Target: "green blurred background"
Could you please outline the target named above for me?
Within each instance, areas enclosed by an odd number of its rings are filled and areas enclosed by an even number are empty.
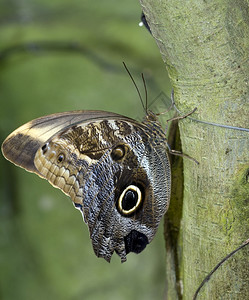
[[[103,1],[75,0],[0,0],[0,143],[12,131],[24,123],[40,116],[62,111],[82,109],[94,109],[112,111],[135,118],[141,118],[144,114],[140,101],[133,85],[122,64],[125,61],[141,89],[143,88],[140,73],[145,73],[150,102],[162,92],[168,93],[170,88],[166,72],[157,46],[145,27],[138,27],[141,11],[139,1],[129,0],[125,1],[107,0]],[[80,213],[74,209],[70,199],[37,176],[14,166],[5,160],[1,153],[0,161],[0,299],[7,299],[121,299],[163,299],[165,274],[164,269],[165,255],[162,224],[153,242],[139,255],[129,254],[127,263],[122,264],[115,253],[110,264],[94,255],[86,226],[83,221]],[[36,49],[38,44],[43,44],[42,48]]]

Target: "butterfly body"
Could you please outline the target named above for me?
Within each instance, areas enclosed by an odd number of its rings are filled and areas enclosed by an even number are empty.
[[[41,177],[47,179],[51,184],[60,189],[71,198],[76,208],[80,210],[88,227],[95,254],[109,261],[114,251],[120,256],[122,262],[126,261],[126,255],[130,252],[140,253],[154,237],[161,219],[169,206],[171,180],[169,161],[166,146],[166,140],[163,130],[153,114],[149,114],[143,123],[117,114],[100,111],[75,111],[56,114],[36,119],[20,127],[7,137],[2,146],[2,150],[5,157],[17,165],[37,174]]]

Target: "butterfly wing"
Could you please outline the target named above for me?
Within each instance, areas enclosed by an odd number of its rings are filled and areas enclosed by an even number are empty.
[[[122,262],[126,260],[126,255],[130,252],[140,253],[154,237],[160,221],[169,204],[170,184],[170,170],[163,132],[158,124],[142,124],[126,117],[111,113],[98,111],[78,111],[51,115],[34,120],[22,126],[7,137],[2,146],[2,150],[6,158],[29,171],[36,173],[71,197],[76,207],[82,212],[84,219],[88,226],[95,254],[109,261],[114,251],[120,256]]]

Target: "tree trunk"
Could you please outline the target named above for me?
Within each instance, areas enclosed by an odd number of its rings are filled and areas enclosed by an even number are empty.
[[[199,161],[199,165],[184,157],[184,183],[183,192],[174,193],[179,188],[173,185],[172,207],[166,217],[166,232],[165,236],[167,253],[166,267],[167,271],[167,299],[192,299],[195,291],[204,278],[223,257],[243,243],[249,236],[248,224],[249,218],[249,165],[248,160],[249,132],[236,129],[224,128],[198,122],[186,118],[179,122],[182,151]],[[188,1],[174,0],[140,0],[142,8],[167,68],[175,94],[175,102],[180,112],[187,113],[197,106],[197,111],[192,117],[199,120],[244,128],[248,128],[249,107],[248,103],[249,89],[248,85],[249,63],[249,13],[248,1],[238,0],[202,1],[196,0]],[[245,247],[230,259],[218,270],[214,274],[201,290],[198,299],[249,299],[249,266],[248,261],[249,247]],[[182,213],[178,197],[183,193]]]

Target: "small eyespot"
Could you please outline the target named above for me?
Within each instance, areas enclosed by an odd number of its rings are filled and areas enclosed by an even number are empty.
[[[60,163],[64,161],[65,157],[63,153],[60,153],[57,158],[57,162]]]
[[[42,149],[43,154],[45,154],[47,152],[48,148],[48,144],[44,144],[41,149]]]
[[[117,161],[121,159],[125,156],[125,146],[123,145],[119,145],[115,147],[112,151],[111,156],[114,161]]]
[[[129,186],[125,188],[118,199],[117,208],[120,213],[125,216],[129,216],[137,211],[141,204],[143,199],[141,190],[140,189],[140,188],[134,185],[129,185]]]

